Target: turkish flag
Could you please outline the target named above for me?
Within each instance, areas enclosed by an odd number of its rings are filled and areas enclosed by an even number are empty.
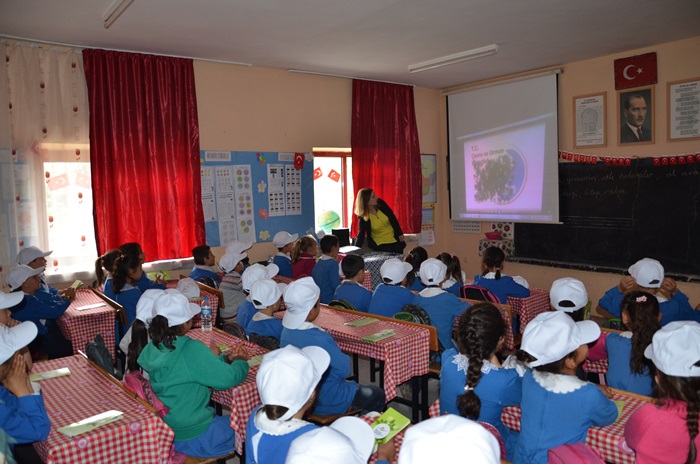
[[[302,153],[295,153],[294,158],[294,165],[295,169],[303,169],[305,157],[306,156]]]
[[[657,57],[655,52],[614,60],[615,87],[617,90],[655,84],[658,82],[657,75]]]
[[[51,177],[47,182],[50,191],[53,191],[67,187],[70,185],[69,179],[67,174],[62,174],[55,177]]]
[[[314,180],[318,179],[323,176],[321,175],[323,174],[321,169],[320,167],[316,167],[314,171]]]
[[[340,174],[336,171],[332,169],[329,173],[328,176],[330,179],[336,182],[338,182],[340,179]]]

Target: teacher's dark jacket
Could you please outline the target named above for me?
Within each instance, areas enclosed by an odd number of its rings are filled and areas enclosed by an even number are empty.
[[[371,224],[369,219],[365,220],[363,217],[358,217],[359,225],[359,231],[356,240],[355,246],[362,247],[366,235],[367,236],[369,247],[373,249],[377,249],[377,245],[371,237]],[[377,209],[387,216],[394,231],[394,237],[397,242],[399,242],[399,236],[403,235],[400,225],[395,215],[389,206],[382,199],[378,198],[377,201]]]

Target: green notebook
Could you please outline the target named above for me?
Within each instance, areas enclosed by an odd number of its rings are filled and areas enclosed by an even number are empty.
[[[620,419],[625,405],[625,401],[621,400],[612,400],[615,404],[618,410],[618,415],[615,421],[615,423],[619,422]]]
[[[378,319],[370,317],[365,317],[354,321],[345,323],[346,326],[359,327],[365,326],[373,323],[378,322]]]
[[[373,334],[369,335],[361,338],[362,341],[372,342],[376,342],[390,337],[396,333],[390,329],[385,329]]]
[[[406,427],[410,424],[410,419],[400,413],[392,408],[387,408],[387,410],[373,422],[372,427],[376,440],[381,444],[385,444]]]
[[[155,271],[149,272],[146,274],[147,276],[150,280],[154,281],[158,279],[158,277],[162,277],[164,281],[165,280],[170,280],[170,272],[167,270],[162,270],[160,271]]]
[[[58,431],[67,436],[72,437],[88,432],[103,425],[105,425],[120,419],[124,415],[121,411],[111,410],[106,412],[96,415],[75,423],[57,429]]]

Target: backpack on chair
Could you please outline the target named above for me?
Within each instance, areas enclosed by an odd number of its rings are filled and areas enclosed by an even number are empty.
[[[87,357],[110,375],[121,379],[121,375],[115,371],[111,353],[109,351],[106,346],[102,335],[98,333],[95,337],[94,341],[87,342],[85,350]]]
[[[490,302],[495,303],[501,303],[498,297],[489,290],[487,288],[475,285],[465,285],[460,288],[460,298],[467,299]]]
[[[424,309],[417,305],[411,304],[406,304],[401,311],[393,316],[395,319],[399,319],[424,325],[431,325],[431,321],[429,315]]]

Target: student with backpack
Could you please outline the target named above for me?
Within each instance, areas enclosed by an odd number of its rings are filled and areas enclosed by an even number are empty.
[[[474,276],[474,284],[486,288],[496,295],[501,303],[507,303],[507,297],[525,298],[530,296],[530,292],[527,287],[517,282],[515,278],[502,274],[505,261],[505,254],[499,247],[489,247],[484,251],[482,264],[483,270],[482,274]]]

